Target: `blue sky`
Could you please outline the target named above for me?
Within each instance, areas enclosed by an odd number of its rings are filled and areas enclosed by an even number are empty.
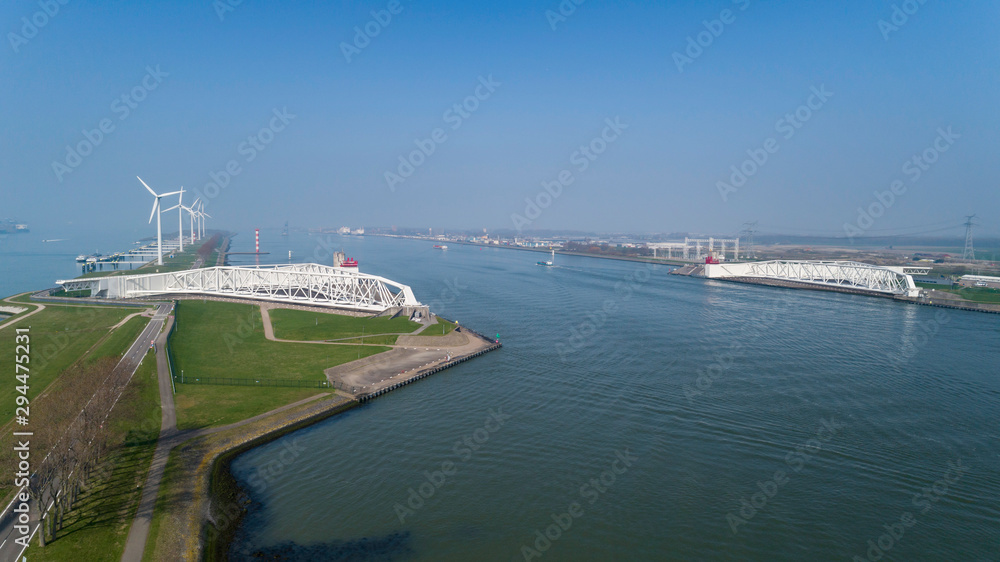
[[[280,226],[398,225],[443,228],[514,228],[513,215],[528,216],[526,199],[548,204],[524,228],[727,233],[754,219],[771,232],[840,234],[898,180],[906,187],[863,230],[868,233],[922,232],[961,222],[963,214],[978,213],[982,233],[999,233],[1000,141],[1000,4],[993,2],[710,2],[584,2],[551,27],[560,2],[298,2],[288,5],[246,0],[218,15],[219,2],[67,2],[52,17],[38,15],[48,3],[17,0],[0,6],[4,43],[0,49],[0,164],[1,216],[16,217],[53,232],[92,224],[104,229],[143,230],[152,200],[134,176],[165,192],[182,186],[212,195],[207,206],[218,226],[239,229]],[[770,138],[776,148],[736,192],[718,188]],[[814,87],[833,93],[813,110],[788,139],[778,121],[808,103]],[[76,147],[106,118],[113,128],[76,167],[67,166],[67,146]],[[386,179],[417,147],[415,139],[434,148],[394,190]],[[902,166],[936,144],[935,162],[914,179]],[[378,33],[347,60],[342,49],[367,25]],[[602,136],[604,150],[583,169],[574,153]],[[704,47],[679,70],[674,58],[702,33]],[[556,198],[545,198],[542,183],[556,180],[565,169],[572,177]],[[880,31],[879,20],[891,22],[895,5],[912,12],[896,30]],[[240,171],[220,190],[208,186],[232,160]],[[453,106],[464,101],[472,107],[457,129]],[[607,143],[606,119],[627,125]],[[272,124],[282,128],[264,132],[252,151],[244,142]],[[44,22],[29,39],[22,18]],[[120,97],[136,90],[142,100],[129,107]],[[430,142],[437,128],[444,140]]]

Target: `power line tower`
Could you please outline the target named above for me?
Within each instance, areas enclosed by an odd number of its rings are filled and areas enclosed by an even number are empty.
[[[748,259],[755,259],[757,258],[754,245],[754,238],[753,238],[758,221],[748,222],[743,224],[743,229],[741,232],[741,236],[745,238],[747,242],[745,245],[744,257]]]
[[[972,231],[974,224],[973,220],[977,215],[966,216],[967,220],[965,223],[966,229],[966,237],[965,246],[962,259],[975,260],[975,254],[973,246],[973,236]]]

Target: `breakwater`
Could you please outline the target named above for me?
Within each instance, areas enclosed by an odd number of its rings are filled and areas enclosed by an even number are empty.
[[[491,346],[471,354],[457,358],[447,363],[424,370],[420,370],[415,374],[409,377],[391,384],[390,385],[368,393],[359,394],[356,399],[360,402],[366,402],[406,385],[434,374],[502,347],[502,343],[495,341]]]

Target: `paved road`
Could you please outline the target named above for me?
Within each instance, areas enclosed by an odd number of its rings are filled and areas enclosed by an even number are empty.
[[[162,328],[173,305],[168,303],[159,305],[155,314],[149,323],[129,349],[119,364],[121,368],[127,369],[131,377],[138,368],[150,345]],[[12,562],[20,560],[26,547],[19,544],[15,540],[23,534],[15,530],[17,514],[13,512],[14,504],[18,503],[15,498],[14,502],[6,506],[0,517],[0,562]],[[32,530],[29,538],[33,538],[38,529],[37,510],[31,505],[31,515],[28,527]],[[32,459],[33,467],[36,468],[40,461]],[[51,500],[46,501],[51,507]]]

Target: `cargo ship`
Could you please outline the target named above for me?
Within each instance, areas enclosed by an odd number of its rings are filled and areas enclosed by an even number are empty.
[[[17,223],[10,219],[0,220],[0,234],[25,233],[31,232],[28,225],[23,223]]]
[[[433,247],[436,249],[443,250],[447,250],[449,246],[445,245],[434,245]]]
[[[548,266],[550,267],[554,265],[554,248],[551,252],[551,256],[549,260],[545,261],[540,261],[536,262],[537,265],[542,266]]]

